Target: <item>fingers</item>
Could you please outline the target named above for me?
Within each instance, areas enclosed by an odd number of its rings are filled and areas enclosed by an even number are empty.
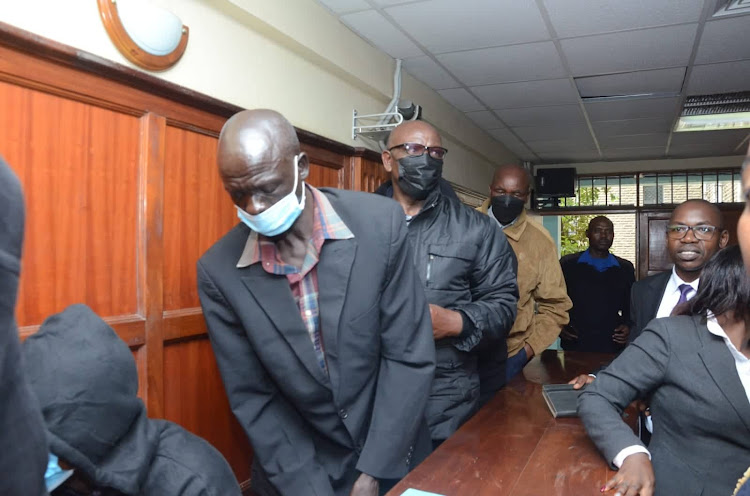
[[[577,390],[590,383],[594,381],[594,378],[588,375],[579,375],[567,383],[573,385],[573,389]]]

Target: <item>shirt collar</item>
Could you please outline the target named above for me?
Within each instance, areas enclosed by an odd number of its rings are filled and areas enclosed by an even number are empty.
[[[680,291],[679,290],[679,286],[683,284],[687,284],[691,286],[696,293],[699,285],[699,278],[691,282],[687,282],[683,280],[678,276],[674,267],[672,269],[672,273],[665,289],[665,295]]]
[[[518,241],[525,230],[528,218],[525,208],[510,224],[505,225],[501,224],[493,214],[491,205],[490,205],[487,212],[490,217],[495,220],[507,236],[515,241]]]
[[[577,263],[582,263],[587,264],[593,267],[598,271],[603,272],[609,268],[614,267],[619,267],[620,265],[616,258],[610,252],[606,258],[595,258],[591,256],[589,249],[586,249],[580,256]]]
[[[336,212],[325,195],[317,189],[305,183],[305,186],[313,201],[313,234],[311,239],[320,236],[325,240],[336,239],[349,239],[355,236]],[[261,261],[261,243],[274,243],[267,238],[251,230],[241,255],[237,263],[237,268],[243,268]]]
[[[711,312],[708,312],[706,324],[709,332],[723,339],[728,347],[735,360],[735,361],[744,362],[750,361],[750,358],[747,357],[740,352],[731,341],[728,336],[715,317]]]

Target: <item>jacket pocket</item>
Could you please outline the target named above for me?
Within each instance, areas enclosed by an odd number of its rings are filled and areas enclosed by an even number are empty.
[[[427,263],[425,275],[426,287],[441,290],[461,291],[469,289],[469,278],[477,251],[477,247],[471,243],[460,243],[429,244],[427,252]]]

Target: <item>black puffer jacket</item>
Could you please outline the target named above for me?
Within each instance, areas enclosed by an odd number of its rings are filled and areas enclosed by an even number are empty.
[[[240,489],[229,466],[220,453],[205,441],[172,422],[148,419],[142,401],[137,397],[138,379],[135,361],[128,347],[103,320],[85,305],[74,305],[44,321],[39,331],[24,342],[23,351],[31,386],[39,401],[46,425],[51,452],[74,467],[98,488],[112,489],[124,495],[153,496],[240,496]]]
[[[499,226],[487,216],[443,195],[437,187],[427,198],[422,210],[409,221],[408,232],[414,251],[414,261],[425,288],[428,303],[461,312],[466,316],[464,332],[458,337],[436,341],[437,359],[435,377],[426,413],[433,441],[443,441],[474,413],[478,405],[479,381],[477,370],[477,346],[481,343],[503,343],[514,322],[517,309],[518,292],[516,276],[517,262],[513,251]]]

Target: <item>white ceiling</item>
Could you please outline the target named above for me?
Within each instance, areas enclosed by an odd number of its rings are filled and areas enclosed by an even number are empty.
[[[749,132],[671,133],[685,96],[750,90],[750,14],[712,17],[725,0],[317,0],[360,36],[393,57],[402,59],[405,70],[437,91],[445,99],[523,159],[534,163],[732,155],[740,154]],[[649,97],[584,102],[582,97],[645,94]]]

